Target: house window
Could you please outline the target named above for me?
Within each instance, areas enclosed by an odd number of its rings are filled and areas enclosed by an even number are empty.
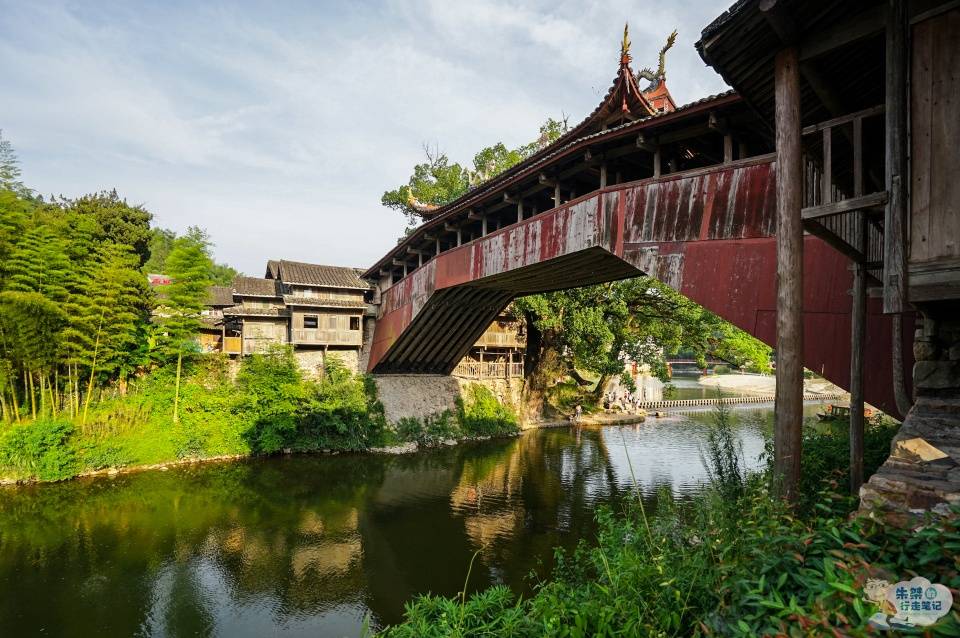
[[[350,330],[360,330],[360,317],[353,316],[349,318],[350,326]]]
[[[304,329],[318,329],[318,316],[304,316],[303,321],[303,325]]]

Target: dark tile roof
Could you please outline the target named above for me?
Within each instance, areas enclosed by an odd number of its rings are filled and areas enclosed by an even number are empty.
[[[226,286],[211,286],[207,292],[207,299],[204,305],[211,306],[229,306],[233,305],[233,291],[232,287]]]
[[[277,298],[281,297],[280,281],[272,279],[239,276],[234,279],[232,288],[233,294],[241,296],[266,297]]]
[[[243,316],[266,317],[286,317],[290,315],[285,308],[273,307],[275,308],[254,308],[238,305],[233,307],[224,308],[223,312],[225,316]]]
[[[279,279],[286,285],[302,285],[341,288],[349,288],[366,290],[370,288],[370,284],[360,279],[356,268],[331,266],[281,260],[278,267]]]
[[[292,295],[284,295],[283,299],[285,304],[289,306],[299,306],[325,308],[337,308],[364,309],[367,303],[361,300],[325,299],[309,297],[304,297]]]
[[[279,279],[279,268],[280,260],[268,260],[265,275],[266,278],[275,279]]]

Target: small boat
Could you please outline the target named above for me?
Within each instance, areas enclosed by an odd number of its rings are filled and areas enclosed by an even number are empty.
[[[829,404],[824,412],[818,412],[817,416],[820,421],[831,421],[841,419],[849,419],[851,411],[850,403],[837,403],[835,404]],[[864,408],[864,417],[869,419],[872,415],[872,410],[868,408]]]

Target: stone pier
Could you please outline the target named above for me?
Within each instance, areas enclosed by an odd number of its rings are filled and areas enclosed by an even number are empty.
[[[914,352],[916,361],[913,371],[915,401],[892,444],[890,457],[861,489],[861,508],[901,525],[911,524],[917,516],[929,511],[940,514],[948,514],[951,505],[960,504],[960,304],[951,303],[924,309],[915,337]]]

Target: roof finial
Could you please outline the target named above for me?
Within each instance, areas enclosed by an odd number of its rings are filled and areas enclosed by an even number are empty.
[[[622,43],[621,46],[621,64],[629,64],[631,57],[629,52],[631,44],[628,29],[628,24],[626,21],[625,23]]]

